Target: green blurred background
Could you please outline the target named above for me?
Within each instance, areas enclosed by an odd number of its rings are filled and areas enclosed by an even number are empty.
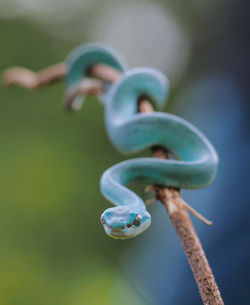
[[[64,85],[59,84],[32,93],[20,88],[1,88],[0,136],[1,140],[0,204],[0,304],[61,304],[117,304],[115,295],[126,294],[126,299],[118,304],[140,304],[131,286],[123,280],[118,267],[119,258],[122,251],[129,247],[131,240],[125,244],[112,240],[104,234],[99,218],[104,209],[110,206],[100,194],[99,185],[100,176],[106,168],[122,160],[121,156],[112,148],[105,131],[102,106],[94,99],[87,100],[82,111],[75,114],[69,114],[63,111],[62,104]],[[13,20],[0,19],[1,50],[0,55],[0,69],[2,70],[14,64],[28,67],[37,70],[64,59],[76,44],[58,40],[40,31],[35,24],[24,19],[17,18]],[[52,46],[58,50],[58,55],[51,52]]]
[[[124,241],[113,240],[105,235],[99,221],[102,211],[112,205],[102,197],[99,188],[99,180],[105,169],[126,158],[117,153],[109,141],[105,129],[102,105],[95,99],[88,99],[79,112],[70,114],[63,111],[64,84],[62,82],[36,91],[27,91],[21,88],[0,88],[0,137],[1,141],[0,158],[0,305],[95,305],[99,304],[116,305],[166,304],[177,305],[200,304],[198,293],[176,236],[160,203],[149,208],[154,217],[151,229],[135,239]],[[247,142],[244,138],[247,128],[246,120],[235,109],[248,109],[244,114],[249,113],[249,103],[245,103],[245,87],[249,87],[245,62],[248,56],[244,31],[249,24],[249,18],[245,16],[247,1],[222,0],[218,1],[200,2],[194,0],[182,1],[148,1],[54,0],[1,0],[0,5],[0,73],[11,66],[22,66],[38,71],[52,64],[63,61],[74,47],[82,43],[92,41],[103,41],[118,49],[127,59],[131,66],[146,65],[160,69],[168,75],[171,85],[170,102],[166,111],[180,114],[194,123],[207,134],[218,150],[221,160],[221,168],[215,185],[206,190],[184,194],[191,204],[198,202],[194,207],[213,219],[220,218],[211,229],[199,229],[217,278],[228,305],[237,303],[231,295],[231,279],[235,279],[235,299],[246,294],[247,280],[240,284],[236,271],[246,270],[243,256],[246,251],[232,251],[233,245],[245,233],[230,234],[246,227],[235,222],[243,223],[244,205],[239,210],[234,202],[239,201],[246,205],[244,179],[239,180],[247,170],[244,154],[250,148],[240,150]],[[238,168],[232,166],[232,146],[239,157]],[[235,198],[234,186],[240,181],[242,200]],[[237,144],[238,134],[242,135],[242,143]],[[233,229],[228,227],[230,214]],[[183,289],[183,296],[179,290],[180,285]]]

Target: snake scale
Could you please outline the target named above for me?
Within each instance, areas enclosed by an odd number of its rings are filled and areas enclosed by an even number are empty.
[[[169,90],[169,84],[167,78],[157,70],[145,67],[129,69],[122,56],[115,50],[103,44],[85,44],[72,51],[67,60],[67,90],[70,90],[87,75],[90,67],[97,63],[101,63],[115,68],[122,73],[122,77],[114,84],[106,83],[106,92],[100,98],[105,108],[105,122],[109,138],[115,147],[122,153],[134,153],[155,145],[167,148],[175,158],[170,160],[148,157],[130,159],[117,164],[106,170],[102,175],[100,185],[102,194],[116,206],[106,209],[101,216],[101,222],[106,233],[110,236],[117,239],[124,239],[136,236],[144,231],[150,226],[151,216],[147,211],[144,201],[134,192],[129,189],[127,185],[138,182],[148,184],[169,186],[177,188],[196,189],[205,187],[212,183],[216,176],[218,161],[217,153],[207,138],[193,125],[187,121],[175,115],[160,112],[146,113],[138,113],[138,99],[143,96],[147,96],[155,105],[159,109],[165,106]]]

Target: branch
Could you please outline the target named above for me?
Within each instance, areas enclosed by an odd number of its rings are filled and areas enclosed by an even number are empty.
[[[99,81],[100,80],[88,79],[84,79],[81,81],[71,89],[67,90],[66,95],[64,101],[64,108],[69,111],[73,111],[78,110],[81,106],[81,101],[80,104],[76,103],[76,102],[75,98],[80,95],[98,96],[100,94],[105,92],[105,88],[103,82]]]
[[[184,203],[178,190],[172,188],[160,187],[156,187],[156,190],[161,201],[165,206],[172,223],[179,237],[185,252],[192,271],[200,292],[204,305],[222,305],[224,304],[214,277],[199,239],[188,214]]]
[[[18,67],[11,68],[5,71],[3,75],[3,82],[5,86],[9,86],[18,85],[31,90],[36,89],[41,87],[55,82],[62,79],[67,73],[66,65],[64,63],[60,63],[49,67],[45,69],[38,73],[36,73],[26,68]]]

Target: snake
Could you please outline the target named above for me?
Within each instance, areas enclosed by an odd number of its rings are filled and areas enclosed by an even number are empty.
[[[190,122],[176,115],[157,111],[150,113],[138,113],[138,99],[143,96],[147,96],[157,109],[162,109],[166,104],[169,91],[169,81],[163,73],[155,69],[147,67],[140,67],[129,69],[126,62],[120,53],[104,44],[93,43],[82,45],[71,52],[66,62],[68,70],[66,82],[66,90],[69,90],[88,75],[89,68],[97,63],[105,64],[117,69],[122,75],[118,81],[106,84],[106,93],[100,96],[105,109],[105,123],[108,135],[115,148],[123,154],[132,154],[156,145],[164,148],[171,152],[173,159],[164,159],[149,157],[132,158],[114,165],[106,170],[103,174],[100,181],[100,189],[105,198],[116,206],[106,209],[101,215],[100,220],[106,234],[114,239],[126,239],[134,237],[145,231],[151,225],[151,216],[147,210],[144,200],[128,187],[137,183],[148,185],[159,185],[177,188],[192,189],[199,189],[210,185],[214,180],[217,172],[218,162],[218,156],[216,150],[204,134]]]

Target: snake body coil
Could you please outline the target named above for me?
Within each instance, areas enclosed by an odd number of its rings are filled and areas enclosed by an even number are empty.
[[[124,73],[118,82],[108,85],[106,94],[101,97],[105,107],[105,117],[108,135],[116,148],[120,151],[126,153],[133,153],[147,148],[153,145],[159,145],[166,148],[175,156],[175,160],[166,160],[155,158],[137,158],[128,160],[115,165],[104,172],[101,179],[101,191],[106,198],[117,206],[108,209],[101,215],[101,221],[106,233],[112,237],[122,239],[133,237],[146,230],[151,222],[151,216],[147,211],[143,200],[137,195],[126,187],[129,183],[141,182],[147,184],[154,184],[191,189],[202,188],[209,185],[214,179],[216,174],[218,161],[217,153],[209,141],[197,128],[187,121],[177,116],[165,113],[157,112],[142,114],[137,111],[138,99],[142,96],[148,96],[158,108],[162,108],[166,103],[169,87],[166,77],[159,71],[149,68],[137,68],[126,71],[126,65],[120,55],[113,50],[103,45],[89,44],[76,49],[68,58],[68,72],[67,85],[68,89],[77,84],[90,66],[96,63],[101,63],[110,65]]]

